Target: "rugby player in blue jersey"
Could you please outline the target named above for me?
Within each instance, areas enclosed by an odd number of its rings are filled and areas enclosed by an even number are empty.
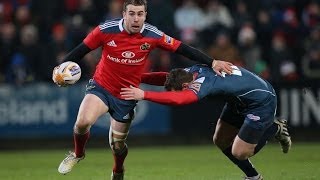
[[[169,105],[183,105],[197,102],[205,97],[209,98],[213,98],[218,95],[224,97],[226,104],[217,123],[215,132],[213,136],[213,141],[231,161],[239,167],[246,175],[245,179],[254,179],[259,180],[263,179],[249,160],[249,158],[259,152],[263,146],[267,143],[267,141],[274,137],[278,140],[284,153],[288,153],[291,146],[291,139],[288,132],[286,120],[279,119],[275,119],[275,115],[277,103],[277,97],[272,85],[255,74],[241,67],[232,66],[233,70],[231,75],[218,76],[211,68],[205,65],[196,65],[183,69],[175,69],[168,73],[153,73],[145,74],[142,78],[142,82],[156,85],[164,85],[167,92],[160,92],[144,91],[136,87],[122,88],[121,96],[127,100],[140,100],[144,99],[158,103]]]

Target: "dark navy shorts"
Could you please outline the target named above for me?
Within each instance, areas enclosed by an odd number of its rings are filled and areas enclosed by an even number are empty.
[[[92,79],[90,79],[88,84],[86,86],[86,94],[93,94],[97,96],[107,105],[109,109],[109,113],[113,119],[114,118],[117,121],[125,123],[129,123],[134,117],[134,109],[137,103],[137,101],[129,100],[123,100],[116,97],[115,97],[106,90]]]
[[[220,119],[225,122],[239,128],[238,136],[243,140],[248,143],[253,144],[257,144],[264,133],[274,122],[275,113],[277,105],[277,100],[276,96],[271,95],[260,103],[260,105],[256,105],[252,107],[245,108],[239,111],[239,109],[235,108],[237,107],[227,103],[224,108],[221,114]]]

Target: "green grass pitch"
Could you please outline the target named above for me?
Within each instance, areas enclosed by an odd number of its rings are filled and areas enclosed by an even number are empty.
[[[129,149],[129,155],[126,162],[126,169],[125,180],[233,180],[242,179],[243,173],[227,159],[214,145],[202,146],[204,145],[195,145],[193,146],[170,146],[140,147],[133,147]],[[57,171],[57,167],[62,159],[63,159],[67,149],[55,150],[36,150],[14,151],[0,151],[0,179],[7,180],[97,180],[110,179],[110,175],[112,164],[112,156],[108,148],[102,149],[87,148],[87,157],[77,165],[69,175],[60,175]],[[269,144],[256,156],[251,159],[255,166],[262,174],[266,180],[315,180],[320,179],[320,143],[295,143],[288,154],[282,154],[278,144]]]

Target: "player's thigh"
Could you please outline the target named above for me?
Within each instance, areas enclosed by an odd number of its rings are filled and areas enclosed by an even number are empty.
[[[256,146],[259,142],[267,128],[273,123],[273,113],[272,111],[268,111],[268,107],[263,107],[259,108],[256,108],[252,110],[251,111],[246,117],[244,122],[240,129],[238,134],[234,142],[232,147],[232,151],[233,155],[239,159],[246,159],[254,155],[254,151]],[[264,111],[267,110],[266,112]]]
[[[220,116],[220,119],[218,120],[213,138],[214,143],[222,150],[230,146],[232,143],[239,130],[243,123],[244,119],[244,117],[238,114],[236,110],[233,108],[232,104],[227,103],[224,107]]]
[[[102,115],[108,112],[108,107],[99,97],[94,94],[86,94],[84,98],[81,103],[78,114],[77,119],[77,124],[87,124],[91,125],[94,124],[97,119]]]
[[[119,132],[122,133],[128,133],[130,128],[131,122],[122,122],[118,121],[113,118],[111,118],[110,125],[113,131]]]
[[[232,143],[239,130],[238,128],[226,122],[221,119],[219,119],[216,126],[215,132],[213,136],[213,141],[220,149],[224,149],[230,146]]]

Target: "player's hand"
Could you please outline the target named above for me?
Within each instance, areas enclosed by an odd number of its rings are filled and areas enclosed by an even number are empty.
[[[136,88],[132,86],[129,87],[131,88],[121,88],[121,92],[120,93],[121,97],[125,99],[126,100],[143,100],[144,98],[144,91],[138,88]]]
[[[225,61],[217,60],[213,60],[212,65],[212,69],[220,76],[222,76],[222,72],[224,72],[230,75],[231,73],[232,75],[232,67],[230,67],[234,65],[233,64],[229,62]]]
[[[54,83],[58,85],[60,87],[62,86],[63,87],[67,86],[67,84],[64,79],[64,75],[65,76],[63,73],[59,73],[59,70],[60,66],[56,66],[53,71],[52,75],[52,79]]]

